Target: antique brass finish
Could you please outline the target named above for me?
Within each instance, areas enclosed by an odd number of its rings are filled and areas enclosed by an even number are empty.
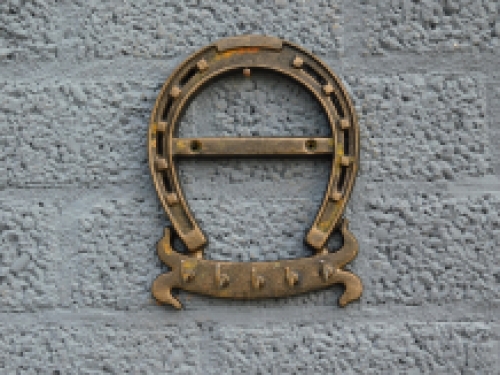
[[[172,296],[171,290],[176,288],[217,297],[243,299],[280,297],[299,294],[340,283],[345,285],[345,290],[339,301],[341,306],[359,298],[362,292],[362,284],[358,277],[342,268],[356,257],[358,250],[357,241],[347,227],[347,220],[343,218],[343,212],[352,190],[359,164],[359,131],[355,111],[345,89],[336,75],[316,57],[295,44],[272,37],[251,35],[223,39],[198,51],[179,66],[163,86],[152,113],[148,136],[149,165],[158,195],[170,219],[174,231],[189,251],[186,255],[173,250],[171,243],[172,229],[166,227],[164,236],[158,244],[158,253],[161,260],[171,268],[170,272],[161,275],[153,282],[152,293],[159,302],[181,308],[180,302]],[[245,263],[203,260],[203,250],[207,242],[186,203],[178,181],[175,159],[181,157],[248,156],[262,156],[323,156],[332,158],[332,168],[326,192],[318,213],[304,241],[315,250],[315,255],[300,259]],[[292,78],[311,92],[321,105],[329,122],[332,134],[330,138],[272,137],[226,138],[175,138],[176,128],[180,117],[192,98],[208,83],[216,77],[229,72],[238,72],[248,77],[256,69],[264,69]],[[344,246],[339,250],[331,254],[325,245],[334,228],[339,228],[344,238]]]
[[[172,149],[173,156],[194,156],[198,157],[203,156],[246,156],[257,155],[261,156],[268,155],[301,155],[308,154],[312,155],[331,154],[334,152],[333,138],[283,138],[247,137],[233,138],[226,137],[226,138],[173,138]]]

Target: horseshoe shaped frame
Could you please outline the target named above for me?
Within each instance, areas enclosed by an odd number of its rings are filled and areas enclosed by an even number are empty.
[[[334,284],[344,284],[345,290],[339,301],[341,306],[360,298],[363,285],[358,277],[343,268],[357,256],[358,244],[342,215],[352,190],[359,163],[359,128],[355,111],[348,94],[338,77],[314,55],[295,44],[271,36],[247,35],[223,39],[203,48],[189,57],[175,70],[162,87],[152,112],[148,134],[149,166],[158,195],[173,227],[167,227],[157,247],[159,257],[172,270],[157,277],[152,286],[152,293],[158,302],[181,308],[180,302],[172,294],[172,289],[181,289],[215,297],[241,299],[268,298],[288,296],[328,287]],[[264,262],[230,262],[203,259],[203,250],[208,241],[189,209],[179,184],[175,162],[176,157],[244,156],[242,155],[265,156],[323,156],[332,158],[332,167],[325,195],[315,219],[304,240],[315,251],[312,257]],[[249,77],[253,69],[270,71],[290,78],[308,90],[321,105],[331,127],[331,136],[324,138],[311,137],[307,138],[292,137],[180,138],[175,137],[179,119],[195,95],[215,78],[228,73],[240,72]],[[325,243],[336,228],[340,229],[344,239],[344,245],[337,252],[329,252]],[[175,251],[171,244],[172,231],[176,233],[188,250],[186,254]]]

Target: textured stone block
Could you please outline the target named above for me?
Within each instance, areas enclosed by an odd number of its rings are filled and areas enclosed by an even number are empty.
[[[4,373],[12,373],[35,374],[39,373],[56,374],[74,373],[79,374],[114,373],[127,374],[149,374],[163,372],[171,374],[192,374],[199,373],[199,331],[194,325],[184,324],[180,326],[164,325],[160,327],[143,326],[132,324],[125,325],[105,323],[94,324],[88,323],[30,323],[22,324],[2,325],[2,337],[0,341],[0,369]]]
[[[0,21],[3,25],[0,47],[0,63],[16,63],[28,60],[55,60],[59,58],[78,60],[108,59],[123,56],[154,58],[170,58],[191,53],[196,49],[223,37],[245,34],[263,34],[282,37],[301,44],[319,54],[337,56],[343,53],[341,4],[334,0],[324,0],[309,4],[298,1],[234,1],[222,3],[201,3],[189,0],[172,2],[152,1],[141,1],[130,3],[115,1],[100,2],[94,1],[73,1],[41,0],[22,2],[15,0],[8,0],[0,3]]]
[[[0,33],[0,63],[6,63],[14,60],[21,61],[28,59],[53,59],[57,57],[58,45],[62,31],[61,27],[62,23],[58,9],[58,0],[52,0],[18,1],[20,0],[5,0],[0,3],[0,23],[2,26]]]
[[[1,150],[0,157],[5,173],[0,182],[8,186],[57,186],[70,184],[89,185],[99,185],[105,182],[115,182],[137,178],[148,173],[146,150],[147,129],[152,103],[166,75],[157,80],[139,75],[132,77],[118,76],[109,78],[99,77],[82,80],[78,79],[69,80],[60,78],[31,82],[6,80],[0,84],[2,88],[0,107]]]
[[[33,311],[45,308],[54,308],[60,301],[59,284],[61,276],[61,256],[56,236],[57,222],[61,207],[60,202],[43,196],[35,197],[26,192],[17,192],[13,198],[12,193],[4,191],[0,195],[1,241],[0,264],[0,312],[22,311]]]
[[[373,0],[361,0],[347,18],[352,22],[353,30],[359,33],[359,37],[364,48],[371,53],[380,54],[394,51],[415,52],[446,51],[461,52],[474,50],[489,51],[495,50],[500,44],[500,24],[499,19],[500,9],[498,4],[495,0],[475,1],[459,0],[435,1],[408,1],[400,0],[385,2]]]
[[[318,202],[311,199],[296,200],[279,198],[273,199],[257,199],[234,197],[228,197],[227,199],[205,200],[195,200],[191,205],[199,223],[208,235],[209,241],[206,253],[209,258],[219,260],[246,261],[265,261],[310,256],[312,252],[304,243],[305,234],[311,226],[318,209]]]
[[[500,301],[500,256],[497,250],[500,243],[500,201],[498,197],[490,194],[469,197],[465,196],[455,197],[449,194],[409,190],[401,193],[389,191],[378,194],[371,194],[367,199],[364,208],[367,220],[364,227],[359,233],[362,243],[362,252],[355,268],[356,272],[362,276],[366,287],[362,302],[367,305],[385,303],[391,303],[411,305],[446,303],[465,301],[478,304],[494,303]]]
[[[489,132],[490,142],[492,146],[490,149],[491,151],[494,169],[496,176],[500,176],[500,147],[496,146],[500,144],[500,120],[499,122],[500,114],[500,74],[493,71],[487,83],[488,105],[487,117],[489,122]]]
[[[151,194],[145,198],[145,194],[133,189],[123,189],[119,192],[105,194],[97,193],[89,201],[88,197],[77,205],[87,205],[74,214],[75,226],[73,245],[70,249],[72,262],[69,266],[71,270],[71,282],[70,289],[72,305],[79,306],[106,307],[116,309],[134,309],[154,304],[150,291],[152,280],[167,269],[161,267],[156,251],[156,244],[160,239],[167,224],[165,216],[157,198],[153,195],[152,186],[146,192]]]
[[[238,72],[210,83],[198,95],[189,107],[179,126],[180,136],[190,137],[215,136],[301,136],[324,137],[331,134],[328,122],[319,102],[304,87],[292,80],[275,73],[257,70],[248,78]]]
[[[480,77],[433,73],[424,75],[416,74],[400,74],[394,77],[384,76],[347,76],[346,80],[352,90],[360,121],[361,137],[361,172],[374,182],[391,181],[436,181],[455,180],[465,177],[477,177],[492,173],[489,135],[486,118],[486,99],[485,88]]]
[[[497,324],[469,323],[422,323],[380,322],[362,323],[351,326],[340,323],[312,323],[308,322],[292,326],[286,323],[280,324],[273,323],[257,327],[215,326],[211,334],[210,362],[214,368],[210,373],[215,374],[221,371],[232,374],[248,373],[253,374],[308,373],[321,374],[357,374],[361,373],[380,374],[404,373],[408,374],[495,373],[498,365],[499,333]]]
[[[65,43],[80,58],[113,58],[119,56],[128,56],[162,58],[191,53],[203,46],[223,37],[245,34],[266,34],[286,38],[299,43],[319,54],[337,55],[342,52],[342,28],[341,5],[338,1],[324,0],[306,4],[301,1],[238,1],[227,2],[169,1],[141,1],[130,3],[125,3],[118,1],[98,2],[78,1],[66,10],[68,15],[74,22],[64,29]]]

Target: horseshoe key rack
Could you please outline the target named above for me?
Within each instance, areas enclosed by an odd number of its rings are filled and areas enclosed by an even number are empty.
[[[158,195],[171,223],[156,247],[160,258],[171,270],[159,276],[153,283],[152,292],[157,301],[181,309],[181,304],[172,294],[172,289],[181,289],[214,297],[240,299],[271,298],[295,295],[341,283],[346,287],[339,301],[342,307],[361,296],[362,284],[358,277],[343,268],[357,256],[358,244],[342,215],[352,190],[359,164],[359,129],[355,112],[347,92],[337,76],[315,56],[295,44],[274,37],[249,35],[223,39],[203,48],[192,55],[177,68],[163,86],[152,112],[148,135],[149,165]],[[178,157],[243,156],[313,156],[322,155],[332,159],[332,167],[326,192],[316,217],[305,238],[306,243],[313,249],[315,255],[305,258],[264,262],[234,262],[214,261],[203,258],[203,250],[207,243],[206,237],[196,222],[186,202],[178,180],[175,161]],[[291,78],[307,89],[317,99],[325,113],[331,128],[331,136],[326,138],[237,137],[233,138],[179,138],[175,136],[179,118],[196,93],[218,76],[228,73],[240,72],[248,77],[254,69],[266,70]],[[325,245],[335,228],[340,229],[344,239],[344,245],[337,252],[330,252]],[[174,231],[187,248],[187,254],[176,251],[170,243]]]

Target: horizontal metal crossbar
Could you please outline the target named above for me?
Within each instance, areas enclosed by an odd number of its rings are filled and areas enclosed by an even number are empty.
[[[286,138],[270,137],[239,137],[235,138],[225,137],[220,138],[173,138],[173,155],[182,156],[225,156],[229,155],[240,156],[262,155],[263,156],[278,155],[282,156],[305,155],[318,155],[333,154],[334,150],[334,138],[300,138],[290,137]]]

